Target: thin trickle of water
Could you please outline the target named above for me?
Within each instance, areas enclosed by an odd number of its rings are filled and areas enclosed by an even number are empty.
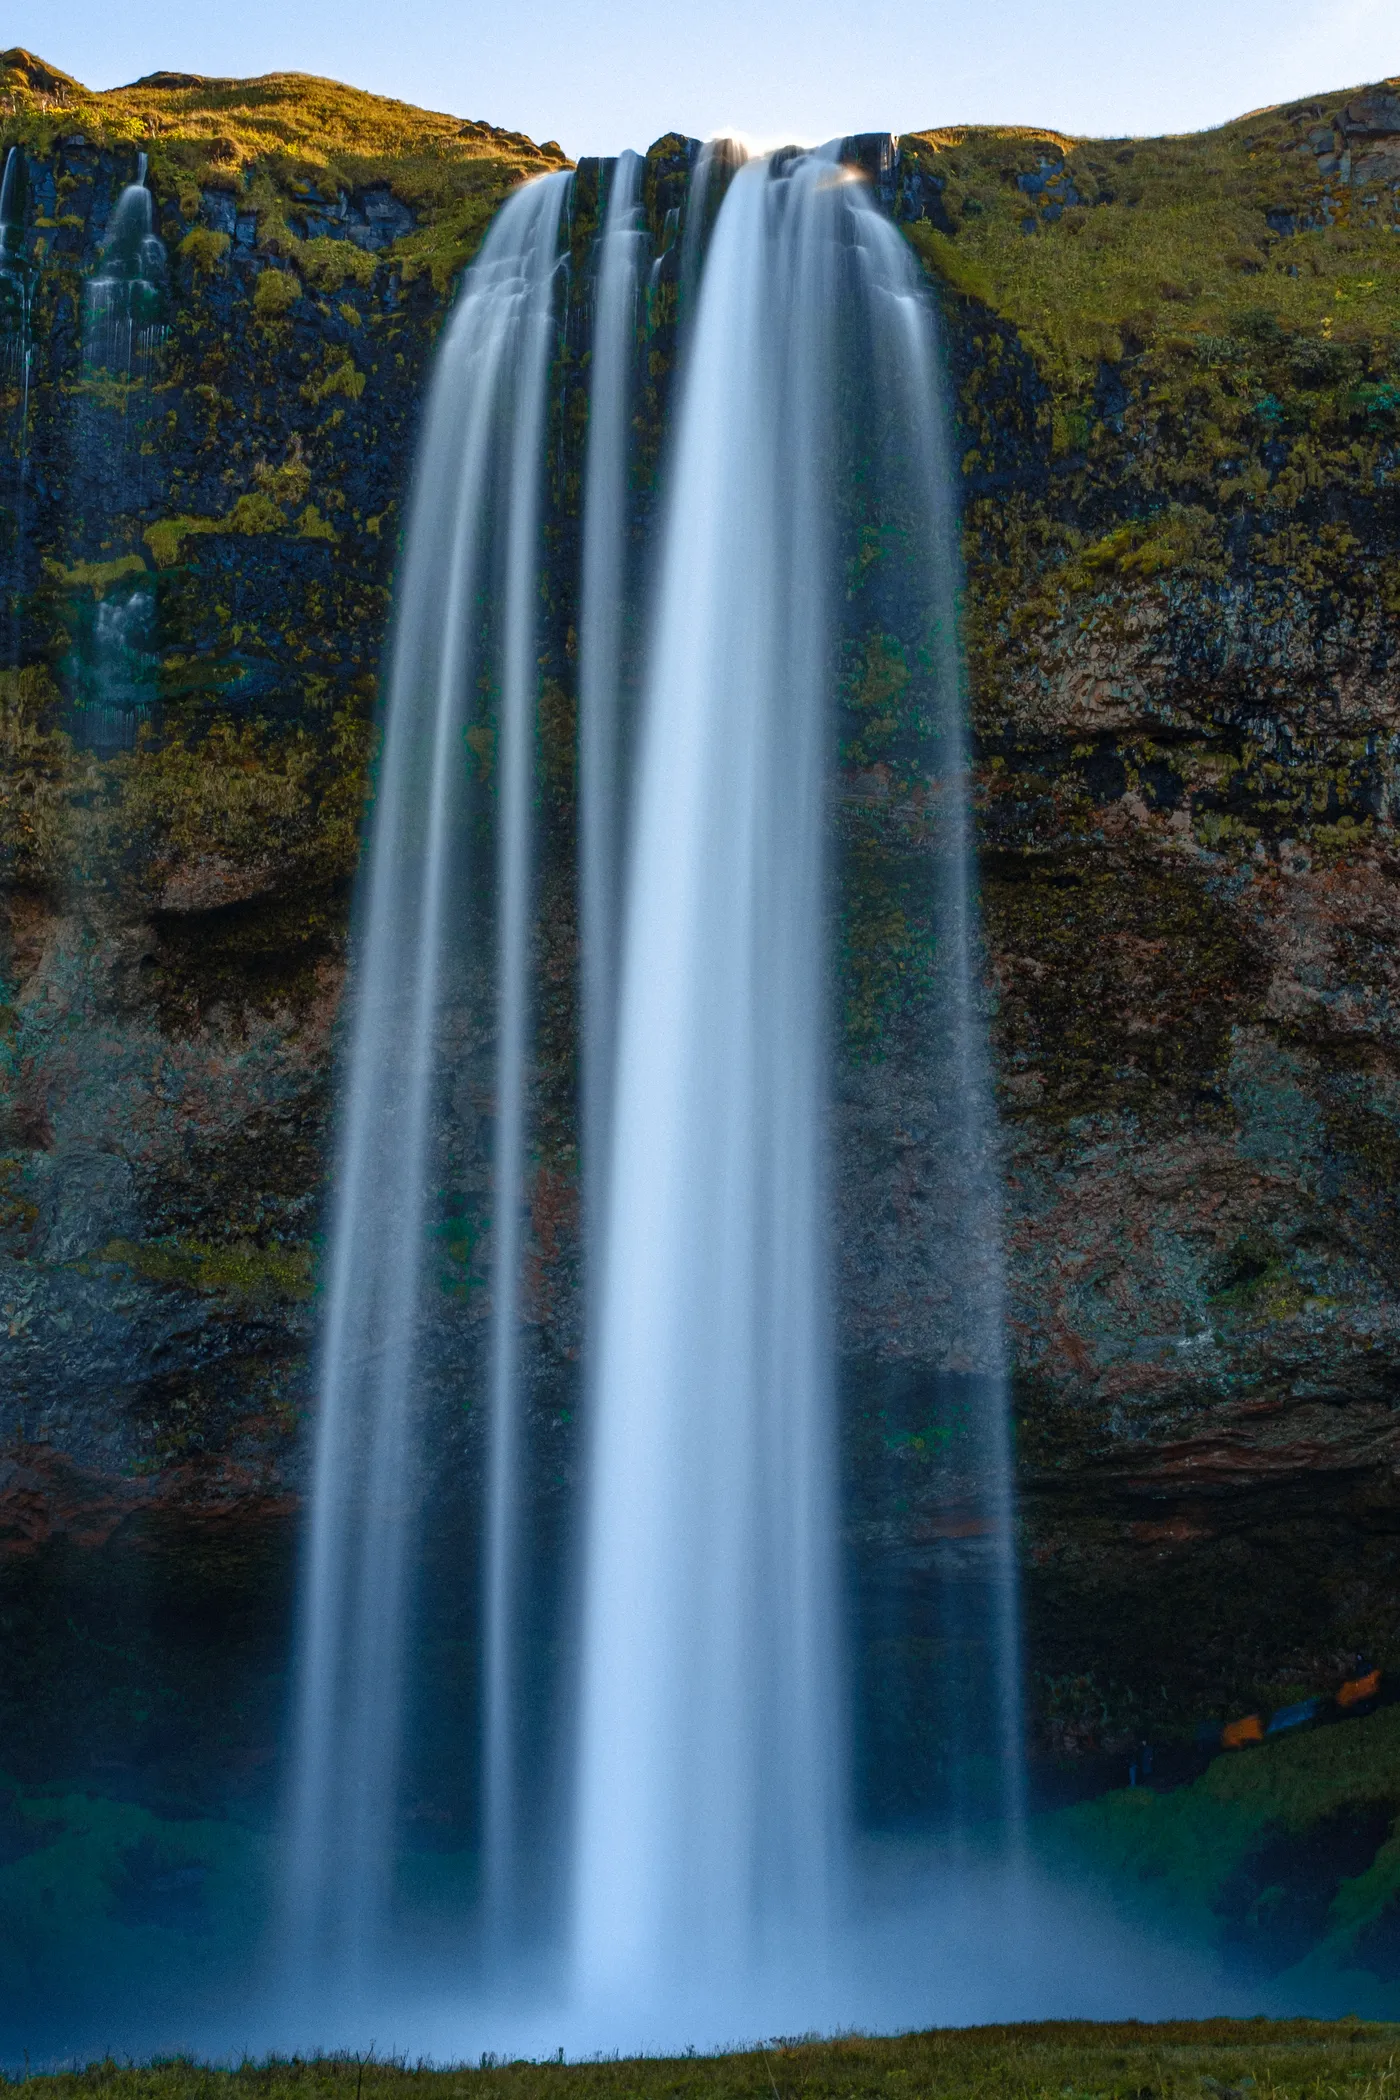
[[[0,456],[0,481],[11,498],[10,542],[0,550],[0,573],[5,581],[5,661],[20,661],[20,608],[27,541],[29,400],[33,352],[31,317],[31,271],[26,252],[28,173],[24,150],[18,145],[9,148],[0,180],[0,387],[10,398],[5,405]]]
[[[158,673],[155,594],[151,580],[121,585],[91,606],[90,617],[84,620],[76,647],[64,665],[74,704],[73,729],[85,746],[104,755],[133,747],[141,720],[149,714]]]
[[[515,1395],[512,1386],[518,1296],[532,751],[543,408],[554,327],[552,299],[565,176],[548,176],[516,193],[497,217],[445,331],[427,409],[402,574],[356,960],[318,1384],[320,1398],[301,1618],[295,1777],[286,1895],[289,1936],[307,1975],[361,1976],[383,1949],[390,1916],[410,1554],[415,1521],[414,1379],[438,1084],[441,998],[459,927],[468,754],[463,743],[485,682],[499,694],[495,738],[499,989],[491,1389],[494,1405],[488,1544],[486,1827],[498,1873],[509,1863],[512,1521]]]
[[[629,471],[642,279],[647,239],[641,208],[642,158],[626,151],[613,168],[597,263],[589,397],[579,654],[579,873],[582,993],[583,1141],[592,1241],[600,1226],[611,1087],[622,854],[628,691],[625,678],[629,589]]]
[[[0,378],[18,382],[21,391],[18,444],[22,454],[26,440],[31,349],[30,310],[30,271],[26,255],[27,165],[23,149],[16,145],[8,150],[0,183]]]
[[[152,197],[144,182],[145,155],[141,155],[137,180],[122,190],[113,209],[101,253],[85,289],[84,360],[89,369],[118,381],[142,381],[150,376],[154,359],[166,336],[167,259],[164,245],[156,232]]]
[[[154,388],[167,329],[167,258],[155,226],[153,199],[144,185],[145,155],[140,155],[136,181],[122,190],[113,206],[101,252],[84,288],[82,377],[78,391],[71,479],[71,546],[79,559],[99,562],[136,552],[140,531],[136,518],[156,493],[160,454],[154,438]],[[155,606],[154,580],[134,585],[128,580],[95,606],[80,603],[64,678],[73,704],[70,726],[83,743],[103,752],[129,748],[156,699]]]

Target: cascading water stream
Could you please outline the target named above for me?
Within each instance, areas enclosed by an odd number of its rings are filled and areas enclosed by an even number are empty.
[[[486,1551],[485,1849],[490,1871],[505,1874],[511,1851],[510,1733],[514,1324],[518,1314],[519,1196],[523,1141],[530,802],[538,583],[538,485],[560,214],[567,177],[546,177],[515,195],[496,219],[444,337],[428,408],[398,604],[384,747],[375,800],[357,965],[319,1378],[320,1406],[302,1611],[295,1781],[287,1894],[289,1936],[311,1974],[361,1975],[384,1946],[392,1900],[395,1778],[401,1749],[405,1624],[415,1512],[414,1391],[426,1216],[440,1081],[439,1032],[444,985],[459,958],[467,733],[484,683],[496,687],[498,1006],[491,1393],[495,1403]]]
[[[22,458],[27,436],[29,381],[31,359],[30,302],[30,272],[25,252],[28,179],[25,151],[18,144],[8,150],[0,183],[0,380],[17,381],[20,389],[18,448]]]
[[[139,529],[133,521],[154,495],[159,445],[153,439],[153,390],[167,328],[167,257],[156,229],[153,198],[145,185],[146,157],[138,155],[137,179],[122,190],[113,206],[99,257],[84,288],[82,377],[78,395],[72,482],[72,551],[79,559],[101,562],[139,546]],[[124,580],[109,597],[80,606],[74,647],[64,667],[74,706],[72,724],[81,741],[100,752],[128,748],[155,698],[157,655],[155,641],[156,610],[153,580]]]
[[[824,230],[844,183],[835,165],[806,160],[778,183],[762,161],[738,172],[715,227],[685,374],[648,680],[628,897],[590,1475],[574,1936],[575,1962],[586,1993],[677,1985],[685,1975],[732,1986],[772,1945],[819,1938],[830,1908],[840,1822],[835,1505],[822,1158],[824,1079],[822,776],[829,644],[826,416],[833,288]]]
[[[521,1696],[518,1630],[521,1539],[522,1465],[520,1346],[526,1067],[530,1005],[531,833],[539,675],[537,653],[540,586],[540,482],[546,423],[546,383],[555,330],[552,252],[568,180],[559,176],[533,205],[538,217],[520,391],[509,435],[511,496],[507,527],[498,755],[500,801],[497,832],[497,956],[498,1044],[491,1291],[490,1442],[485,1540],[483,1861],[486,1925],[497,1944],[510,1937],[519,1917],[517,1877],[522,1833],[515,1772]]]
[[[583,1071],[582,1138],[590,1217],[589,1243],[594,1244],[601,1228],[611,1086],[623,843],[623,785],[629,711],[625,674],[629,601],[629,474],[639,312],[647,236],[639,203],[644,163],[639,155],[625,151],[613,166],[597,266],[590,376],[579,652],[579,866]]]
[[[11,539],[2,556],[5,599],[5,661],[18,663],[20,650],[20,604],[24,578],[28,495],[28,438],[30,385],[33,351],[31,317],[31,272],[26,253],[28,174],[24,149],[17,145],[8,149],[0,182],[0,392],[7,396],[0,456],[0,483],[11,500]]]
[[[98,262],[86,286],[84,325],[84,356],[89,366],[119,379],[144,380],[165,337],[165,296],[168,271],[165,248],[156,231],[153,201],[146,183],[145,155],[140,155],[136,181],[123,189],[114,205]]]
[[[320,1409],[303,1601],[287,1928],[309,1975],[363,1981],[392,1946],[398,1784],[410,1690],[407,1645],[424,1478],[417,1425],[427,1385],[425,1258],[466,1011],[489,961],[495,1062],[479,1610],[477,1963],[508,1972],[531,1937],[560,1971],[552,1930],[561,1885],[567,1988],[593,2029],[668,2005],[698,2033],[763,2031],[769,2005],[824,2002],[855,1881],[857,1610],[847,1598],[836,1420],[857,1308],[835,1244],[860,1176],[843,1153],[865,1070],[846,1023],[863,886],[887,861],[909,910],[892,1060],[937,1183],[907,1229],[926,1282],[919,1351],[964,1561],[935,1583],[946,1649],[982,1657],[970,1697],[940,1676],[948,1822],[1019,1820],[1017,1638],[994,1130],[976,977],[955,505],[933,313],[911,252],[837,148],[751,160],[711,147],[688,205],[647,216],[640,160],[614,164],[593,256],[580,581],[560,572],[568,410],[552,423],[570,178],[545,177],[508,200],[464,283],[433,377],[407,543],[357,950],[320,1369]],[[585,1453],[579,1608],[557,1614],[567,1654],[525,1653],[523,1601],[537,1574],[526,1433],[527,1187],[537,1066],[544,605],[564,631],[576,593]],[[645,622],[639,620],[637,431],[656,329],[674,324],[675,284],[687,302]],[[540,1760],[524,1715],[544,1670],[568,1805],[541,1845]],[[490,938],[473,912],[484,811],[495,825]]]

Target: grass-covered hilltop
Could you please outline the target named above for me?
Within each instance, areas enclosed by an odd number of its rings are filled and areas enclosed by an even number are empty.
[[[307,281],[337,287],[357,266],[323,234],[292,224],[314,195],[387,189],[402,207],[429,222],[428,232],[399,232],[393,260],[408,280],[428,269],[442,290],[474,252],[484,226],[507,189],[526,176],[568,163],[555,143],[539,146],[519,133],[423,110],[330,81],[293,73],[236,81],[162,72],[124,88],[96,93],[18,48],[0,55],[0,108],[5,111],[4,142],[21,142],[41,156],[79,130],[96,148],[146,150],[153,185],[193,221],[200,217],[204,190],[239,198],[242,211],[258,215],[262,248],[295,264]],[[214,240],[194,243],[189,251],[208,266],[227,250]]]
[[[850,144],[919,259],[944,332],[961,503],[986,979],[1004,1157],[1031,1741],[1037,1787],[1119,1786],[1143,1742],[1184,1757],[1200,1726],[1330,1693],[1360,1670],[1400,1671],[1399,1418],[1400,1276],[1400,82],[1289,103],[1189,139],[1082,141],[1032,129],[954,128]],[[46,1856],[70,1837],[99,1923],[119,1881],[137,1935],[181,1858],[161,1819],[253,1830],[274,1796],[326,1176],[332,1054],[394,577],[426,373],[453,291],[503,196],[528,176],[569,165],[556,146],[296,74],[233,82],[164,74],[100,95],[19,50],[0,55],[0,150],[21,146],[26,179],[0,245],[0,1857],[9,1914],[45,1931]],[[917,1014],[931,976],[920,782],[905,765],[909,664],[876,633],[842,689],[842,813],[855,843],[839,980],[843,1070],[835,1183],[847,1541],[873,1592],[907,1595],[964,1536],[942,1493],[919,1277],[902,1222],[927,1195],[929,1066]],[[1400,1910],[1392,1708],[1200,1772],[1177,1793],[1116,1793],[1082,1843],[1278,1972],[1326,1946],[1374,1992],[1395,1986]],[[528,1385],[554,1426],[559,1479],[574,1466],[580,1317],[573,869],[577,523],[587,411],[586,267],[599,224],[599,163],[579,162],[568,220],[570,306],[553,373],[538,770],[542,1000],[531,1081]],[[866,1824],[917,1820],[941,1754],[930,1657],[947,1630],[899,1610],[855,1657],[862,1704],[889,1732],[861,1749]],[[464,1175],[432,1220],[440,1331],[469,1370],[486,1332],[491,1047],[471,1042],[451,1092]],[[695,144],[669,133],[648,151],[643,199],[651,244],[636,503],[652,502],[677,341],[681,217]],[[139,360],[119,372],[84,349],[84,297],[144,153],[157,240]],[[1155,2064],[1017,2069],[1015,2091],[1187,2095],[1248,2077],[1300,2095],[1332,2090],[1322,2058],[1153,2056]],[[1337,2074],[1380,2094],[1385,2071],[1368,2030]],[[462,753],[487,799],[496,791],[494,735],[475,725]],[[451,1852],[454,1806],[424,1787],[424,1848]],[[479,1410],[447,1425],[464,1475],[480,1462]]]

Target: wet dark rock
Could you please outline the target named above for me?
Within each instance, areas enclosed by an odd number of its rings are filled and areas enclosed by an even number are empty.
[[[41,1182],[33,1246],[34,1258],[50,1264],[73,1262],[114,1240],[133,1238],[141,1231],[134,1179],[129,1163],[118,1154],[74,1146],[48,1159]]]

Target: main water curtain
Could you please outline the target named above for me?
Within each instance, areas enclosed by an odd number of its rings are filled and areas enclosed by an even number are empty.
[[[430,393],[398,596],[383,752],[376,787],[355,971],[319,1378],[319,1415],[302,1611],[296,1785],[288,1882],[291,1939],[299,1954],[351,1969],[372,1959],[387,1924],[404,1697],[408,1564],[417,1497],[412,1430],[420,1361],[420,1306],[427,1208],[437,1169],[431,1140],[444,1076],[444,998],[461,990],[469,757],[464,740],[485,689],[492,698],[497,848],[497,1189],[492,1387],[508,1385],[517,1316],[522,1090],[530,810],[540,553],[539,510],[546,386],[554,341],[559,220],[569,177],[560,175],[525,187],[498,214],[445,332]],[[503,1473],[513,1457],[508,1423],[496,1435],[487,1593],[500,1641],[512,1550]],[[483,1666],[495,1696],[509,1692],[501,1655],[488,1652]]]
[[[946,1471],[987,1563],[1009,1571],[1000,1292],[985,1064],[974,1000],[954,515],[932,310],[910,250],[836,151],[752,160],[713,149],[686,220],[634,155],[600,169],[598,220],[564,224],[567,175],[526,186],[499,213],[442,339],[420,448],[352,986],[304,1594],[288,1918],[295,1946],[350,1978],[387,1944],[404,1746],[473,1883],[485,1941],[499,1961],[562,1943],[584,1997],[634,2003],[817,1972],[845,1876],[853,1755],[835,1448],[836,1345],[866,1324],[866,1279],[838,1273],[835,1223],[861,1175],[845,1152],[866,1067],[908,1094],[937,1184],[909,1208],[900,1259],[920,1283],[919,1374],[979,1393]],[[1014,1594],[1007,1580],[944,1613],[995,1658],[977,1732],[944,1718],[956,1754],[1007,1758],[1014,1735]],[[543,1226],[523,1206],[558,1168],[577,1068],[585,1287],[523,1302],[522,1275],[546,1275]],[[406,1656],[414,1564],[433,1558],[431,1663]],[[568,1007],[573,846],[580,934],[578,1015]],[[447,1276],[440,1248],[447,1220],[481,1255]],[[455,1530],[425,1516],[428,1488],[459,1505]],[[577,682],[576,774],[558,744]],[[876,1058],[867,1024],[876,994],[892,1017]],[[428,1711],[445,1740],[423,1754]]]
[[[812,1964],[841,1878],[848,1758],[838,1605],[829,1131],[833,890],[849,884],[860,828],[847,841],[835,757],[858,707],[839,706],[874,638],[900,664],[898,727],[888,754],[923,803],[934,767],[936,860],[920,864],[953,1054],[946,1067],[949,1117],[981,1128],[985,1114],[969,1032],[961,694],[953,622],[956,578],[931,317],[906,246],[834,153],[755,161],[732,176],[703,269],[673,440],[633,812],[590,1456],[573,1919],[575,1974],[586,1992],[627,1996]]]

